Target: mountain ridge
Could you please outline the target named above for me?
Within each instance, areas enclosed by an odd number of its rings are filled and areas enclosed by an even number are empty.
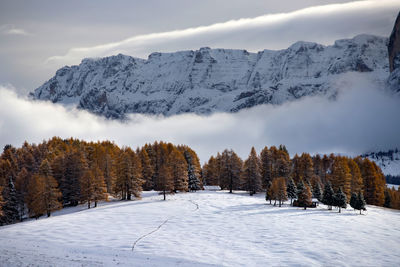
[[[371,74],[373,78],[383,83],[389,74],[387,47],[388,38],[363,34],[350,39],[337,40],[333,45],[327,46],[315,43],[300,41],[293,44],[288,49],[276,50],[267,50],[251,53],[245,50],[201,48],[197,50],[180,51],[171,53],[162,53],[156,52],[149,55],[148,59],[142,59],[120,54],[108,57],[93,59],[83,59],[80,65],[66,66],[58,70],[53,78],[29,94],[31,98],[39,100],[49,100],[55,103],[73,104],[80,108],[105,117],[121,119],[130,113],[156,114],[171,115],[191,112],[199,114],[209,114],[215,112],[234,112],[260,104],[280,104],[306,96],[323,95],[334,98],[338,89],[332,88],[335,81],[343,74],[350,72],[362,72]]]

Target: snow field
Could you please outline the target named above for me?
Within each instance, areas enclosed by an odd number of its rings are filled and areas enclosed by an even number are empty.
[[[286,205],[280,208],[266,204],[263,193],[252,197],[241,191],[231,195],[225,191],[217,192],[204,192],[186,193],[168,196],[167,201],[161,201],[162,197],[153,192],[144,192],[142,201],[104,203],[99,208],[70,213],[66,209],[53,217],[29,221],[0,228],[0,266],[114,266],[205,266],[209,265],[224,266],[384,266],[396,266],[400,261],[398,251],[400,236],[400,212],[368,205],[366,215],[362,216],[349,208],[338,214],[337,210],[329,211],[322,205],[315,209],[304,210]],[[155,230],[166,220],[169,220],[156,231],[137,242],[133,252],[131,247],[137,239]]]

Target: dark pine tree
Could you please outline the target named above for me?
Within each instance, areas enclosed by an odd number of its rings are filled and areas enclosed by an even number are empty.
[[[304,189],[305,185],[303,181],[301,179],[297,184],[296,189],[297,187],[297,195],[301,194],[299,193],[302,192]]]
[[[341,208],[346,208],[347,206],[347,200],[346,195],[343,191],[341,187],[339,187],[339,188],[335,194],[334,197],[334,206],[337,206],[339,209],[339,213],[341,213]]]
[[[272,192],[272,183],[269,179],[269,181],[267,181],[266,188],[266,197],[265,195],[266,201],[267,201],[271,202],[269,203],[271,206],[272,202],[273,195]]]
[[[313,197],[317,199],[319,200],[317,201],[321,201],[322,199],[322,192],[321,185],[319,183],[315,183],[317,184],[313,187]]]
[[[385,197],[384,207],[390,208],[392,207],[391,202],[392,202],[390,193],[388,189],[385,189],[384,195]]]
[[[331,210],[333,205],[334,205],[334,193],[330,182],[327,182],[324,187],[323,196],[322,195],[322,200],[321,202],[326,205],[327,205],[329,210]]]
[[[297,198],[297,188],[292,178],[290,178],[287,186],[287,194],[288,198],[290,198],[291,202],[291,206],[292,204],[292,200],[296,198]]]
[[[187,162],[188,170],[188,186],[190,191],[196,191],[201,189],[200,185],[200,181],[196,174],[195,167],[192,161],[192,157],[189,152],[185,151],[184,155]]]
[[[354,210],[357,205],[358,197],[357,199],[357,194],[353,192],[352,192],[350,200],[350,203],[349,203],[352,208],[353,208]]]
[[[362,210],[366,210],[366,202],[364,198],[363,194],[360,190],[357,197],[357,205],[356,209],[360,210],[360,215]]]
[[[18,197],[14,184],[11,177],[9,177],[8,185],[4,187],[3,194],[4,202],[5,202],[2,208],[3,214],[3,215],[0,219],[0,223],[1,225],[10,224],[17,222],[19,220]]]

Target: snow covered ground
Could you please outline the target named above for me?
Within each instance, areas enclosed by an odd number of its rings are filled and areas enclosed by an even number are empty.
[[[389,184],[385,185],[389,188],[396,188],[394,189],[398,190],[399,185]]]
[[[315,209],[303,209],[286,206],[280,208],[267,205],[262,194],[251,197],[243,193],[230,194],[226,192],[203,192],[179,194],[168,197],[168,201],[161,201],[161,197],[153,192],[145,192],[141,201],[103,203],[99,208],[84,210],[80,208],[66,209],[49,218],[42,218],[0,228],[0,266],[7,266],[201,266],[369,266],[397,266],[400,261],[398,250],[400,243],[400,211],[370,206],[363,216],[349,208],[339,214],[335,210],[329,211],[322,205]],[[132,252],[132,247],[136,240],[153,231],[153,233],[139,240]]]

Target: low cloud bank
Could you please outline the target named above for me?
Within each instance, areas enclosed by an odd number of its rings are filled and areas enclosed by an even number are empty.
[[[304,152],[317,153],[340,153],[355,155],[368,151],[383,150],[400,147],[400,99],[377,88],[363,74],[349,74],[343,81],[339,81],[340,90],[336,100],[329,100],[324,97],[308,97],[279,106],[263,105],[235,113],[218,113],[208,116],[186,114],[167,117],[132,114],[127,122],[112,121],[101,118],[81,110],[45,102],[38,102],[18,97],[11,88],[0,87],[0,147],[9,144],[20,146],[25,141],[38,143],[53,136],[64,138],[73,137],[86,140],[112,140],[121,146],[125,145],[135,147],[159,140],[188,145],[195,149],[203,163],[212,155],[226,148],[233,148],[242,158],[246,158],[253,144],[259,152],[264,146],[285,144],[291,154]]]

